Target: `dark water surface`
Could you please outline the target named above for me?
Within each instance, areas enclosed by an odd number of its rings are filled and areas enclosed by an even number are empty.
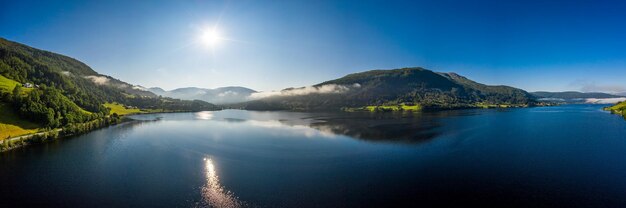
[[[409,114],[388,114],[351,113],[339,114],[277,112],[255,112],[232,110],[212,112],[142,115],[133,117],[147,121],[128,123],[99,130],[80,136],[42,145],[37,145],[0,154],[0,207],[15,206],[144,207],[343,207],[479,205],[515,206],[626,207],[626,122],[620,117],[603,112],[600,105],[569,105],[567,106],[515,109],[463,110]]]

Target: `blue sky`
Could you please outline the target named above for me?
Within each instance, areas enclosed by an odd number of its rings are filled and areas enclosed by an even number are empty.
[[[514,86],[530,91],[543,90],[554,91],[573,90],[596,91],[626,91],[626,2],[572,1],[370,1],[260,1],[256,0],[218,1],[69,1],[12,1],[0,0],[0,36],[38,48],[60,53],[79,59],[101,73],[113,76],[124,81],[149,87],[158,86],[167,89],[190,86],[211,88],[223,86],[244,86],[259,90],[274,90],[289,87],[311,85],[351,73],[374,69],[385,69],[418,66],[441,72],[456,72],[483,83]],[[198,42],[202,32],[215,26],[224,39],[213,47]]]

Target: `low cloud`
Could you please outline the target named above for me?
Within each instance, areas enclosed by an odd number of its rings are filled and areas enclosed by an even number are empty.
[[[585,100],[586,103],[597,104],[613,104],[624,101],[626,100],[626,98],[608,98],[600,99],[594,98],[590,98]]]
[[[61,71],[61,74],[67,76],[71,76],[72,75],[71,72],[67,71]]]
[[[98,85],[107,85],[109,83],[110,79],[106,77],[102,76],[97,76],[92,75],[88,76],[83,77],[90,80],[93,82]]]
[[[117,82],[111,82],[111,79],[107,77],[103,76],[100,76],[90,75],[88,76],[84,76],[85,79],[88,79],[94,83],[98,85],[103,85],[115,87],[121,89],[126,89],[131,88],[133,89],[147,91],[147,89],[141,86],[135,86]]]
[[[308,86],[306,87],[289,89],[278,91],[259,92],[251,94],[250,97],[252,99],[259,99],[268,97],[281,96],[295,96],[313,94],[336,94],[343,93],[347,92],[352,89],[361,87],[361,84],[356,83],[352,85],[344,85],[330,84],[319,86]]]
[[[226,92],[222,92],[217,95],[217,96],[221,97],[230,96],[237,96],[238,94],[237,92],[231,91],[224,91]]]
[[[142,86],[137,85],[132,87],[132,88],[136,90],[147,91],[148,91],[148,89]]]

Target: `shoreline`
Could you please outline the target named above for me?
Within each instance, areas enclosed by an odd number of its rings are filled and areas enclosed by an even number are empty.
[[[110,120],[103,125],[93,125],[97,122],[103,122],[98,120],[94,120],[89,122],[77,124],[72,124],[72,126],[63,128],[57,128],[47,131],[40,132],[18,136],[6,139],[0,140],[0,153],[5,152],[36,144],[39,144],[47,142],[70,137],[78,135],[85,134],[96,130],[129,122],[136,120],[124,117],[120,117],[119,120],[112,122]]]
[[[74,131],[70,127],[60,128],[56,128],[51,130],[22,135],[0,140],[0,153],[1,153],[17,149],[31,145],[36,144],[44,143],[48,141],[51,141],[88,133],[99,129],[135,121],[140,121],[144,122],[150,120],[138,120],[130,118],[129,116],[136,115],[143,115],[167,113],[201,112],[199,111],[165,111],[161,112],[143,112],[126,114],[118,117],[119,118],[106,117],[102,120],[110,119],[107,124],[90,127],[86,130]],[[96,119],[88,122],[76,124],[70,124],[73,126],[78,126],[91,125],[100,120]],[[111,123],[111,119],[120,119]],[[9,142],[9,145],[5,145],[5,142]],[[218,110],[210,110],[213,111],[220,111]]]

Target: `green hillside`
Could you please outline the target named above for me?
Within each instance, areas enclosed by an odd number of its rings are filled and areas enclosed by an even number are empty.
[[[604,109],[612,112],[610,113],[621,115],[626,119],[626,101],[622,101],[624,102],[617,103],[616,105],[609,107],[608,107]]]
[[[13,42],[0,38],[0,101],[3,105],[3,119],[0,123],[7,126],[12,122],[29,122],[38,126],[53,128],[91,121],[109,116],[110,110],[104,104],[113,102],[142,109],[152,109],[156,111],[190,111],[213,110],[218,108],[214,105],[201,101],[186,101],[168,98],[163,98],[128,83],[123,82],[112,77],[99,74],[82,62],[66,56],[33,48],[22,44]],[[25,83],[33,84],[32,86],[22,87]],[[4,114],[10,114],[14,116],[9,119]],[[28,129],[34,125],[21,125]]]
[[[256,110],[273,110],[278,109],[301,110],[332,110],[361,108],[366,109],[370,106],[380,106],[417,105],[425,109],[440,109],[495,106],[507,106],[511,107],[528,106],[536,104],[534,97],[525,91],[516,88],[505,86],[491,86],[478,83],[454,73],[438,73],[422,68],[404,68],[389,70],[375,70],[352,74],[333,80],[328,81],[315,85],[311,88],[292,88],[283,90],[283,94],[288,94],[288,96],[273,96],[245,103],[237,107]],[[310,93],[290,95],[293,92],[322,91],[321,93]],[[341,91],[336,93],[325,93],[329,88]]]

